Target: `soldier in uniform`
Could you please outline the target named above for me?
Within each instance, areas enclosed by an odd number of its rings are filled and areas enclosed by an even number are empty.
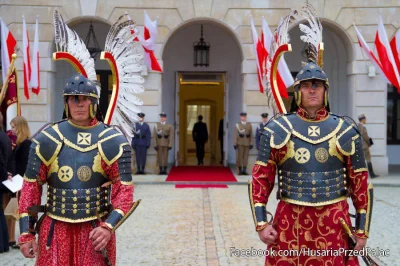
[[[257,231],[260,239],[276,252],[280,250],[337,250],[341,248],[348,249],[348,236],[340,223],[341,219],[351,228],[347,198],[351,197],[356,211],[355,238],[357,243],[354,249],[359,250],[365,247],[369,234],[372,206],[372,186],[367,183],[368,175],[362,147],[362,140],[355,124],[349,119],[328,112],[328,100],[329,82],[325,73],[314,61],[309,61],[297,75],[294,83],[296,107],[293,113],[282,115],[270,121],[261,135],[258,157],[253,169],[252,180],[249,188],[251,205]],[[311,255],[316,253],[304,253],[299,256],[282,256],[280,255],[266,257],[266,265],[358,265],[357,257],[346,257],[344,253],[336,256],[332,253],[327,256]],[[279,201],[273,222],[267,221],[266,204],[274,186],[276,172],[278,176],[278,186],[277,197]]]
[[[129,143],[122,133],[96,119],[99,98],[95,84],[80,74],[76,74],[67,83],[63,92],[65,113],[67,118],[43,130],[33,138],[19,204],[20,224],[19,246],[24,257],[31,258],[37,257],[36,265],[107,265],[116,263],[116,241],[114,231],[130,212],[133,200],[133,184],[131,172],[131,152]],[[47,184],[47,204],[41,207],[42,184]],[[38,222],[37,212],[45,212]],[[38,242],[35,235],[38,231]]]
[[[234,131],[234,147],[237,152],[237,162],[239,170],[239,175],[247,175],[246,168],[247,168],[249,151],[253,146],[253,139],[252,128],[251,124],[247,120],[247,113],[241,111],[240,116],[240,122],[236,124]]]
[[[168,116],[163,111],[160,115],[160,121],[155,125],[153,134],[154,142],[154,149],[157,151],[159,168],[159,175],[167,174],[168,156],[168,150],[172,149],[173,143],[173,137],[174,131],[172,125],[166,123],[166,117]]]
[[[263,113],[261,114],[262,122],[258,125],[256,133],[256,149],[259,150],[259,146],[260,140],[261,135],[268,121],[268,113]]]
[[[369,172],[371,178],[375,178],[380,176],[376,174],[375,174],[372,166],[371,157],[369,149],[372,144],[373,144],[372,140],[368,135],[366,127],[364,126],[366,123],[366,115],[362,114],[358,116],[359,123],[358,124],[358,128],[362,137],[363,149]]]
[[[137,170],[136,174],[145,174],[144,170],[146,163],[146,156],[147,150],[150,146],[151,138],[151,133],[149,125],[144,122],[145,113],[138,113],[140,120],[139,122],[135,123],[134,137],[132,139],[132,147],[135,151],[136,156]]]

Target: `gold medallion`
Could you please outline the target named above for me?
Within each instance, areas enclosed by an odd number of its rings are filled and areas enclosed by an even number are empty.
[[[91,133],[89,133],[79,132],[78,135],[78,141],[77,141],[79,145],[91,145]]]
[[[69,166],[62,166],[59,170],[58,172],[58,176],[61,182],[67,182],[71,180],[73,176],[73,169]]]
[[[317,161],[321,163],[325,163],[328,159],[329,155],[327,150],[324,148],[318,148],[315,152],[315,154],[314,154]]]
[[[304,148],[299,148],[298,150],[297,148],[295,155],[295,159],[298,163],[303,164],[308,162],[310,158],[310,153],[308,149]]]
[[[91,178],[92,172],[90,168],[91,167],[86,166],[82,166],[78,169],[77,174],[77,175],[79,179],[80,180],[84,182],[88,181]]]

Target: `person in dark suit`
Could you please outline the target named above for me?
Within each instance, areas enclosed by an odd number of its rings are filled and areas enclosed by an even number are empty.
[[[2,182],[12,177],[10,168],[9,159],[12,154],[12,148],[11,141],[3,130],[3,117],[0,112],[0,253],[7,252],[9,251],[9,240],[8,229],[5,216],[4,217],[3,200],[3,193],[9,193],[10,191],[4,186]]]
[[[260,139],[266,125],[268,121],[268,113],[261,113],[262,121],[258,126],[256,132],[256,147],[258,151],[259,149]]]
[[[224,134],[223,123],[223,119],[221,119],[219,125],[218,135],[218,139],[220,142],[220,147],[221,157],[220,164],[223,164],[224,155],[223,150],[223,140]]]
[[[204,148],[205,144],[208,140],[208,133],[207,126],[206,124],[202,122],[204,116],[200,115],[199,114],[198,119],[199,120],[194,126],[192,132],[193,141],[196,143],[196,154],[198,162],[198,165],[202,165],[205,163],[203,162],[204,156]]]
[[[145,174],[144,170],[146,163],[146,156],[147,150],[150,146],[151,138],[151,133],[149,125],[144,122],[145,113],[138,113],[140,120],[139,122],[135,123],[135,129],[134,136],[132,139],[132,147],[135,151],[136,156],[137,170],[136,174]]]

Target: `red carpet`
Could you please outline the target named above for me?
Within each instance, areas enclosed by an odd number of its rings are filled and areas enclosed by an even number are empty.
[[[201,185],[192,184],[194,185],[188,184],[177,184],[176,183],[175,188],[228,188],[228,186],[226,185],[215,185],[211,184]]]
[[[177,167],[173,167],[170,171],[166,180],[168,182],[175,182],[179,181],[192,182],[237,182],[235,177],[229,168],[220,166],[206,166],[208,167],[200,166],[179,166]]]

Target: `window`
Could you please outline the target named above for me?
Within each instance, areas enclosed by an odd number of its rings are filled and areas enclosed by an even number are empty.
[[[388,84],[388,91],[387,114],[387,144],[400,144],[400,95],[394,87],[390,84]]]

